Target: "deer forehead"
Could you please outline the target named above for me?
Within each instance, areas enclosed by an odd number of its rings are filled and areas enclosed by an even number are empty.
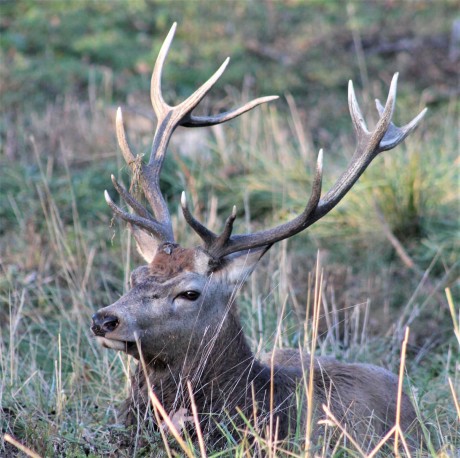
[[[179,246],[168,246],[164,249],[159,249],[149,266],[149,274],[155,277],[157,281],[164,282],[182,273],[189,272],[205,275],[209,272],[209,264],[210,258],[202,251],[197,249],[183,248]]]

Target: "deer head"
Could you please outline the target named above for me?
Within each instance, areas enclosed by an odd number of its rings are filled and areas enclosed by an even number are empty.
[[[170,341],[179,353],[193,345],[192,335],[202,336],[211,325],[219,326],[225,313],[225,308],[236,284],[249,275],[267,248],[266,242],[252,249],[228,250],[233,222],[236,215],[236,208],[227,221],[223,233],[217,236],[203,226],[190,215],[184,192],[181,201],[184,214],[187,220],[206,242],[201,248],[184,249],[175,242],[169,210],[159,188],[159,179],[169,139],[177,126],[196,127],[214,125],[228,121],[261,104],[277,98],[276,96],[258,98],[237,109],[214,116],[196,116],[191,113],[222,74],[228,63],[228,58],[212,77],[185,101],[173,108],[164,102],[161,92],[161,77],[163,65],[176,28],[174,24],[162,46],[154,68],[151,83],[151,100],[158,121],[149,162],[140,164],[139,182],[153,214],[145,208],[112,176],[113,185],[120,195],[135,213],[125,212],[114,203],[106,190],[105,199],[115,214],[128,222],[135,238],[138,250],[148,264],[133,271],[131,275],[131,290],[115,303],[98,311],[93,317],[92,330],[103,346],[125,351],[138,357],[138,349],[136,343],[141,344],[143,353],[149,360],[164,357],[167,362],[176,358],[165,353],[172,351]],[[118,108],[116,122],[117,138],[127,164],[131,167],[139,164],[127,143],[121,112]]]
[[[398,75],[394,74],[385,106],[375,101],[380,117],[374,129],[369,131],[357,103],[352,82],[349,83],[348,101],[357,141],[356,150],[348,166],[329,191],[321,197],[322,169],[322,151],[319,152],[311,194],[302,213],[290,221],[270,229],[247,234],[233,234],[232,229],[236,214],[236,208],[226,220],[221,234],[215,234],[198,221],[189,210],[185,194],[181,198],[182,211],[186,221],[202,240],[202,246],[184,249],[175,242],[169,210],[160,190],[159,179],[169,140],[177,126],[193,127],[210,126],[228,121],[276,97],[257,98],[238,109],[212,116],[196,116],[192,112],[220,77],[228,63],[228,58],[214,75],[185,101],[176,106],[169,106],[163,99],[161,91],[161,77],[163,65],[175,31],[175,23],[162,46],[154,68],[151,83],[151,100],[158,122],[148,163],[140,163],[133,154],[126,139],[121,110],[117,111],[116,128],[118,141],[124,157],[129,167],[138,166],[139,183],[152,211],[146,209],[112,176],[113,185],[122,198],[134,212],[125,211],[115,204],[106,191],[105,198],[114,213],[130,225],[140,253],[148,264],[134,270],[131,276],[131,290],[113,304],[99,310],[93,317],[92,331],[104,346],[140,357],[138,347],[148,361],[156,361],[162,365],[178,365],[183,367],[185,355],[196,355],[206,347],[205,338],[232,339],[236,319],[231,307],[234,291],[254,269],[258,261],[273,244],[301,232],[331,211],[352,187],[373,159],[381,152],[392,149],[404,140],[416,127],[425,113],[425,109],[405,127],[397,127],[392,123]]]

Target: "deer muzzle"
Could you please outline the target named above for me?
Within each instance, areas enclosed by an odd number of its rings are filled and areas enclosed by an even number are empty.
[[[102,314],[98,312],[92,316],[92,324],[91,329],[93,333],[97,336],[104,337],[106,333],[112,332],[119,326],[119,321],[118,317],[111,315]]]

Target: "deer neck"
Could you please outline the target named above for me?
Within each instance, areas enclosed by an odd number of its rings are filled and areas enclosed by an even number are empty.
[[[270,400],[270,385],[273,380],[273,398],[275,411],[279,405],[283,415],[291,415],[296,409],[292,409],[295,398],[295,389],[299,374],[295,371],[277,368],[273,370],[256,359],[245,338],[238,316],[230,311],[222,327],[213,339],[207,341],[202,350],[192,358],[171,364],[155,361],[150,362],[144,370],[140,364],[132,382],[132,394],[126,405],[126,422],[130,423],[145,415],[149,405],[148,386],[150,385],[167,412],[171,415],[185,407],[189,413],[191,402],[196,404],[198,412],[202,413],[203,428],[209,432],[215,430],[215,422],[209,414],[223,415],[223,421],[228,420],[230,415],[237,424],[242,420],[237,408],[249,419],[253,413],[253,403],[256,402],[261,421],[268,416],[271,409]],[[190,382],[193,392],[193,400],[189,395],[187,382]],[[279,424],[290,424],[284,421]]]
[[[174,392],[174,397],[177,403],[177,392],[184,389],[186,382],[190,382],[195,392],[204,397],[208,397],[214,389],[223,394],[231,391],[237,381],[250,378],[256,360],[246,340],[238,316],[231,309],[221,326],[211,332],[209,337],[201,342],[199,347],[190,350],[184,360],[176,361],[166,366],[156,363],[149,366],[149,377],[154,385],[162,384],[162,390],[164,396],[165,388],[171,387]],[[175,383],[170,383],[171,378],[175,379]],[[182,386],[177,385],[180,380]]]
[[[223,410],[226,398],[235,390],[235,385],[246,385],[256,372],[253,367],[260,364],[256,360],[244,336],[239,319],[232,309],[230,310],[221,326],[211,332],[206,340],[202,339],[198,347],[190,348],[186,356],[182,359],[169,361],[162,358],[150,360],[144,365],[139,363],[135,374],[132,380],[132,393],[125,406],[144,413],[149,403],[148,390],[150,386],[163,405],[167,412],[173,412],[185,405],[190,406],[190,400],[186,382],[190,382],[194,391],[194,401],[199,405],[197,409],[201,412]]]

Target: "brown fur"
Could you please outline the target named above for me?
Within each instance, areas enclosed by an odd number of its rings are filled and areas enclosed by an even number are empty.
[[[314,362],[315,369],[327,375],[327,379],[333,383],[343,405],[351,408],[354,417],[364,419],[373,416],[377,419],[373,421],[372,425],[375,435],[382,437],[393,425],[396,417],[397,401],[398,379],[396,375],[382,368],[371,364],[353,363],[342,363],[330,357],[317,357]],[[276,366],[297,368],[303,367],[307,369],[310,367],[310,357],[309,353],[301,354],[300,350],[290,349],[278,349],[262,358],[265,363],[270,364],[272,358]],[[401,426],[404,431],[414,430],[416,426],[416,414],[409,397],[403,391],[401,399]]]
[[[195,250],[191,249],[185,249],[179,246],[174,246],[168,245],[163,249],[159,249],[149,266],[151,275],[156,277],[158,279],[168,279],[178,275],[180,273],[186,271],[192,272],[194,268]]]

